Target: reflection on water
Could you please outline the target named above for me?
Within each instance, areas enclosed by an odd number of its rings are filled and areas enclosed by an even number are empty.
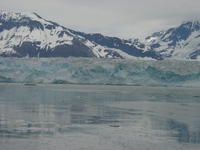
[[[152,121],[155,123],[153,126],[154,129],[160,129],[166,131],[170,131],[170,134],[168,136],[176,137],[177,141],[183,143],[189,143],[200,144],[200,130],[192,131],[190,131],[190,128],[188,124],[180,122],[178,122],[172,119],[168,119],[164,120],[156,120]]]
[[[32,87],[15,84],[0,84],[0,143],[6,149],[7,145],[3,140],[16,139],[35,140],[48,138],[49,139],[54,139],[58,137],[64,140],[71,138],[76,135],[79,138],[90,135],[98,137],[100,141],[104,140],[119,145],[124,149],[132,149],[138,144],[136,148],[145,149],[144,145],[145,143],[147,148],[152,146],[156,149],[161,148],[153,146],[153,139],[162,146],[173,144],[173,147],[184,147],[183,143],[195,145],[189,145],[189,147],[200,144],[200,108],[200,100],[198,96],[198,90],[194,89],[179,88],[155,87],[146,87],[104,86],[64,85],[41,85]],[[33,150],[34,147],[28,147]],[[137,140],[137,143],[132,142]]]

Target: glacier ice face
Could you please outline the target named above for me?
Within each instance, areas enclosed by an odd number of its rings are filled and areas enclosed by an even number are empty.
[[[22,83],[33,83],[56,84],[66,84],[70,83],[75,84],[111,84],[128,85],[171,86],[200,86],[200,62],[196,61],[180,61],[170,60],[160,61],[148,60],[144,61],[140,60],[99,59],[87,58],[74,58],[70,57],[71,58],[5,58],[0,58],[0,82],[5,83],[5,82]]]

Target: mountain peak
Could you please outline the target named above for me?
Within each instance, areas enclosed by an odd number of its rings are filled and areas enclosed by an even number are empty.
[[[48,25],[52,25],[52,22],[48,21],[44,19],[34,12],[30,12],[18,13],[8,12],[1,10],[0,13],[0,20],[6,23],[7,22],[11,23],[12,21],[13,25],[16,23],[20,25],[21,24],[26,25],[24,24],[32,26],[32,22],[31,24],[30,21],[38,22],[39,24]]]
[[[15,19],[19,18],[19,13],[8,12],[3,10],[1,10],[0,13],[0,19],[6,21],[13,19]]]
[[[187,21],[189,22],[184,21],[181,25],[180,27],[186,28],[192,30],[190,29],[195,30],[199,30],[200,28],[200,22],[198,21]]]
[[[168,29],[167,31],[162,33],[164,34],[159,34],[159,32],[154,33],[153,35],[149,36],[146,38],[146,42],[150,44],[153,49],[159,53],[161,53],[164,57],[168,58],[181,59],[199,59],[200,51],[200,22],[198,21],[184,21],[180,26]]]
[[[21,13],[22,16],[26,16],[34,19],[38,18],[42,19],[43,18],[34,12],[24,12],[26,13]]]
[[[194,25],[199,24],[199,21],[195,20],[197,21],[184,21],[183,20],[182,25],[188,24],[190,24]]]

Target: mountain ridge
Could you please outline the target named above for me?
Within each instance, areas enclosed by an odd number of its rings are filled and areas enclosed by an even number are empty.
[[[118,49],[117,44],[113,46],[102,45],[96,41],[88,39],[83,32],[79,32],[69,29],[51,21],[47,21],[35,13],[13,13],[1,11],[0,14],[0,56],[5,57],[71,57],[69,56],[78,57],[106,58],[121,58],[119,59],[127,58],[131,58],[135,59],[142,58],[146,57],[146,51],[145,49],[134,47],[135,43],[130,44],[124,43],[122,39],[109,37],[109,39],[116,39],[125,47],[130,47],[130,51],[133,50],[138,53],[132,53],[132,56],[124,50]],[[157,59],[162,58],[157,54],[152,50],[150,58]],[[108,37],[101,35],[104,41],[108,41]]]
[[[144,42],[136,39],[131,40],[129,39],[121,39],[117,37],[113,37],[105,36],[99,33],[89,34],[82,32],[69,29],[54,22],[46,20],[34,12],[18,13],[7,12],[0,9],[0,56],[4,57],[76,57],[102,58],[123,59],[152,59],[156,60],[171,59],[189,59],[200,60],[200,23],[197,21],[183,22],[180,26],[156,32],[146,38]]]

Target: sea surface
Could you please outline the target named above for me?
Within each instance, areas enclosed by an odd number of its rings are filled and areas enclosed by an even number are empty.
[[[124,86],[98,85],[64,85],[40,84],[36,85],[12,84],[8,84],[0,83],[0,150],[92,150],[199,150],[200,144],[200,88],[182,87]]]

